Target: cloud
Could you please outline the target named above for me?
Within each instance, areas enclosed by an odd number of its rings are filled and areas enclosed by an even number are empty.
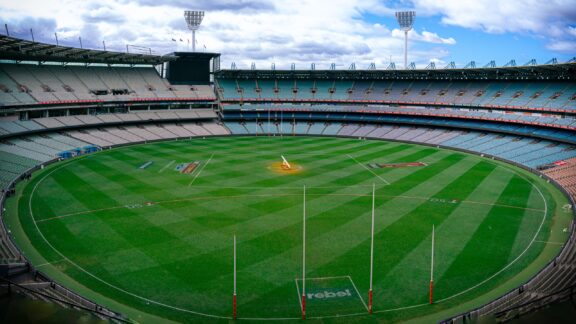
[[[36,39],[41,39],[50,35],[53,35],[53,32],[56,28],[57,24],[55,19],[27,17],[23,17],[23,18],[16,20],[11,21],[8,25],[9,32],[11,36],[27,39],[31,38],[30,30],[32,30]]]
[[[551,50],[559,52],[563,52],[568,54],[572,54],[576,53],[576,40],[572,41],[564,40],[560,40],[558,41],[550,41],[547,45],[546,47]]]
[[[412,0],[413,5],[420,14],[427,15],[439,15],[443,24],[484,31],[488,33],[500,34],[505,33],[516,33],[552,39],[547,45],[548,49],[563,51],[567,48],[570,48],[569,43],[576,41],[576,33],[573,26],[576,19],[576,3],[572,0],[550,0],[546,1],[536,0],[516,0],[512,1],[490,0],[479,1],[475,0]]]
[[[182,8],[186,10],[222,11],[237,11],[241,10],[260,11],[268,11],[274,9],[274,5],[270,1],[250,0],[198,0],[194,1],[184,0],[171,0],[167,1],[147,0],[138,0],[137,3],[147,6],[166,6]]]
[[[428,15],[438,14],[442,16],[442,22],[446,24],[477,29],[492,33],[515,32],[530,32],[544,34],[550,32],[550,26],[572,22],[576,19],[576,7],[572,0],[550,0],[546,1],[536,0],[517,0],[513,1],[485,0],[481,1],[473,0],[461,0],[457,1],[447,0],[413,0],[414,7]]]
[[[441,38],[438,34],[426,31],[424,31],[420,34],[414,30],[410,30],[408,34],[409,40],[413,40],[422,42],[438,44],[443,44],[452,45],[456,44],[456,40],[452,37],[446,38]],[[404,39],[404,31],[399,29],[392,30],[392,37],[400,38]]]
[[[84,47],[101,48],[104,40],[108,50],[125,51],[127,44],[152,48],[157,54],[189,50],[191,33],[187,28],[183,15],[184,10],[206,10],[205,17],[196,35],[199,49],[222,53],[222,66],[228,66],[233,61],[248,65],[253,61],[264,67],[275,61],[278,66],[289,66],[292,62],[307,66],[311,63],[335,62],[339,65],[348,66],[354,61],[359,66],[367,66],[371,61],[386,67],[391,59],[397,62],[402,60],[403,40],[385,25],[366,21],[365,16],[386,15],[390,22],[394,21],[392,10],[379,0],[332,0],[328,1],[312,0],[200,0],[196,1],[182,0],[165,1],[149,0],[99,0],[69,1],[63,4],[61,0],[28,0],[17,2],[7,2],[0,12],[0,21],[12,25],[17,16],[51,20],[52,24],[41,28],[51,34],[57,31],[60,42],[77,47],[81,36]],[[415,33],[410,37],[417,42],[411,43],[410,60],[426,65],[430,57],[442,57],[450,53],[444,50],[425,48],[431,44],[441,46],[455,44],[453,37],[442,37],[432,30]],[[46,37],[44,41],[54,43],[53,37]]]
[[[95,9],[82,14],[82,18],[84,22],[89,23],[103,23],[116,24],[116,25],[126,23],[126,16],[110,7],[101,6]]]

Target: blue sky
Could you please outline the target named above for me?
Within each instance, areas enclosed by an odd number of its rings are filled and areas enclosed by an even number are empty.
[[[481,67],[493,59],[500,66],[514,58],[520,66],[533,58],[542,64],[553,58],[566,61],[576,56],[576,0],[504,0],[399,0],[395,1],[357,0],[115,0],[0,0],[0,23],[7,24],[12,36],[29,39],[32,27],[36,41],[55,43],[55,32],[61,44],[78,46],[80,36],[84,47],[102,49],[104,41],[108,50],[126,51],[126,44],[130,51],[139,51],[141,47],[149,48],[157,54],[189,50],[190,35],[183,17],[183,10],[205,10],[206,14],[197,36],[197,51],[222,52],[222,65],[225,69],[234,61],[239,68],[248,68],[253,61],[260,68],[269,68],[273,62],[277,68],[289,68],[291,63],[304,69],[315,63],[317,68],[328,68],[331,63],[336,63],[339,68],[347,68],[353,61],[358,68],[365,68],[373,61],[378,68],[385,68],[391,60],[399,66],[403,64],[403,33],[398,27],[394,15],[397,10],[413,10],[417,12],[414,28],[409,35],[409,61],[422,68],[432,62],[441,68],[453,60],[460,67],[473,60]]]

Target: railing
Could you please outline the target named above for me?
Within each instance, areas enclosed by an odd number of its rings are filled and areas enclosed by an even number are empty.
[[[121,314],[113,312],[72,292],[66,288],[54,282],[50,281],[40,273],[35,273],[39,278],[47,283],[47,285],[41,285],[39,289],[33,289],[25,286],[25,285],[16,283],[6,278],[0,277],[0,285],[5,287],[10,295],[13,290],[18,291],[19,290],[36,296],[40,296],[45,299],[74,308],[89,312],[97,316],[114,322],[125,323],[131,323],[128,319],[124,318]],[[42,289],[51,289],[56,293],[67,298],[65,299],[42,292]]]
[[[515,317],[518,317],[522,315],[542,308],[552,303],[568,299],[568,298],[573,299],[576,295],[576,284],[565,288],[534,300],[500,311],[494,314],[497,319],[501,321]]]
[[[576,225],[574,218],[576,211],[572,208],[573,218],[570,227],[570,236],[562,248],[561,252],[540,271],[521,286],[517,287],[500,297],[488,303],[473,310],[443,320],[439,323],[462,323],[491,314],[501,317],[511,311],[517,311],[514,316],[518,316],[534,311],[560,299],[561,298],[551,298],[559,294],[564,294],[568,291],[571,298],[576,292],[576,283],[570,286],[545,296],[516,305],[519,301],[518,297],[524,294],[536,293],[529,290],[539,284],[542,279],[548,276],[552,278],[557,274],[558,264],[562,262],[571,251],[571,249],[576,249]],[[554,180],[545,175],[540,175],[544,178],[551,182],[569,198],[572,207],[576,206],[574,199]],[[535,173],[535,171],[519,165],[515,163],[512,163],[530,171]],[[527,306],[533,305],[532,308]],[[503,308],[505,310],[498,310]]]
[[[118,322],[123,322],[127,323],[130,322],[120,314],[112,311],[89,300],[77,294],[63,286],[50,280],[48,277],[35,270],[26,259],[21,251],[14,243],[11,234],[3,220],[5,213],[4,204],[10,189],[1,193],[0,200],[0,222],[3,226],[0,226],[0,237],[7,239],[2,239],[2,243],[6,246],[13,255],[17,257],[19,263],[25,262],[28,269],[28,274],[33,274],[35,279],[39,282],[49,283],[50,287],[59,294],[66,297],[69,300],[64,300],[41,292],[33,289],[28,288],[20,284],[13,282],[7,278],[0,277],[0,283],[7,286],[9,292],[14,288],[23,290],[63,304],[90,312],[107,319]],[[41,165],[47,165],[58,161],[57,158],[39,165],[35,166],[27,170],[23,174],[29,174],[41,168]],[[10,182],[7,188],[14,188],[16,183],[22,178],[20,177]]]
[[[568,240],[564,245],[559,255],[552,260],[539,272],[524,284],[519,287],[512,290],[499,298],[471,311],[443,320],[442,323],[464,322],[470,319],[476,318],[494,313],[499,308],[507,303],[511,304],[503,311],[499,311],[497,314],[512,310],[521,309],[532,302],[526,303],[517,306],[513,305],[517,296],[524,293],[531,293],[528,291],[532,286],[536,285],[541,278],[555,271],[558,261],[563,259],[570,252],[570,248],[576,248],[576,225],[574,221],[571,223],[570,236]],[[30,289],[12,282],[7,279],[0,278],[0,282],[4,282],[8,284],[43,296],[78,308],[83,309],[119,322],[129,322],[119,314],[106,309],[91,301],[52,281],[38,271],[32,270],[36,277],[48,282],[55,291],[74,301],[72,302],[59,299]],[[4,211],[4,204],[6,196],[4,191],[0,197],[0,222],[2,225],[0,228],[0,236],[8,238],[6,241],[10,250],[16,252],[12,254],[19,256],[21,261],[26,261],[22,253],[14,244],[3,221]],[[487,158],[492,158],[512,164],[536,174],[551,182],[560,190],[569,197],[572,206],[576,205],[574,199],[557,183],[551,178],[525,166],[503,159],[486,155]],[[450,149],[476,154],[481,153],[450,147],[444,147]],[[40,168],[40,166],[36,166],[23,173],[28,174]],[[533,302],[543,301],[553,295],[549,295],[538,299]],[[573,290],[576,290],[576,285],[568,288],[575,288],[569,292],[571,297],[574,293]],[[11,182],[8,187],[12,188],[18,179]],[[45,165],[59,161],[55,159],[43,164]],[[428,146],[443,147],[443,146],[420,143]],[[140,143],[155,142],[153,141],[143,141]],[[573,208],[572,213],[576,212]],[[553,293],[554,295],[561,292]]]

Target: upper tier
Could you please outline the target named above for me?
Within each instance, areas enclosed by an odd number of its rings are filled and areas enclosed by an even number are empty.
[[[244,101],[256,101],[345,102],[426,105],[445,106],[478,106],[492,108],[534,110],[541,110],[557,112],[576,112],[576,83],[569,81],[556,81],[532,80],[528,81],[484,80],[378,80],[300,79],[238,79],[218,78],[217,83],[217,90],[222,100],[231,102]]]
[[[15,64],[0,64],[0,106],[10,106],[60,104],[88,102],[137,101],[174,100],[188,101],[215,100],[215,96],[211,87],[207,85],[172,85],[166,80],[162,78],[153,67],[118,67],[43,65]]]

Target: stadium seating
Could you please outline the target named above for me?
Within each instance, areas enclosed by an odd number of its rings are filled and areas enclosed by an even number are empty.
[[[332,100],[359,101],[367,100],[382,102],[424,103],[472,106],[535,108],[547,108],[553,110],[576,110],[575,100],[573,98],[576,93],[576,87],[559,82],[512,82],[474,81],[439,81],[435,82],[425,81],[386,81],[307,80],[265,79],[240,80],[218,79],[221,98],[225,100],[237,100],[241,98],[237,92],[238,86],[244,90],[243,99],[278,99],[286,101],[315,99],[328,101]],[[291,90],[298,89],[296,94]],[[315,89],[314,94],[311,89]]]
[[[542,172],[552,178],[560,184],[571,195],[576,197],[576,158],[571,158],[564,161],[557,166],[546,170]]]
[[[118,101],[146,99],[202,99],[214,100],[215,96],[210,86],[173,86],[163,79],[159,75],[153,68],[143,67],[117,67],[113,68],[94,66],[89,67],[69,65],[68,66],[20,64],[0,64],[0,85],[10,92],[2,92],[0,99],[0,105],[22,105],[40,103],[50,103],[85,100],[92,101]]]
[[[516,113],[508,113],[504,114],[500,111],[471,111],[467,109],[456,109],[452,107],[435,107],[431,108],[415,107],[404,107],[400,108],[381,105],[360,106],[348,105],[337,105],[319,104],[315,105],[303,104],[277,104],[273,105],[259,104],[247,104],[243,105],[235,104],[225,104],[222,108],[226,111],[257,111],[262,110],[274,112],[283,111],[344,112],[365,113],[379,114],[383,113],[395,115],[430,116],[448,118],[468,119],[473,120],[477,119],[498,122],[506,122],[515,124],[538,125],[551,128],[565,129],[570,126],[572,130],[576,130],[576,119],[570,116],[543,117],[539,116],[530,116],[520,112]]]
[[[560,160],[576,157],[576,146],[555,143],[550,141],[527,138],[470,131],[464,133],[460,131],[437,129],[426,127],[376,125],[332,123],[317,122],[313,123],[298,122],[294,125],[285,123],[283,129],[285,135],[330,135],[354,137],[363,137],[407,141],[451,147],[495,156],[534,168]],[[236,135],[257,134],[268,134],[267,121],[260,125],[253,122],[226,122],[225,124],[232,134]],[[279,132],[280,127],[272,127],[274,133]]]

